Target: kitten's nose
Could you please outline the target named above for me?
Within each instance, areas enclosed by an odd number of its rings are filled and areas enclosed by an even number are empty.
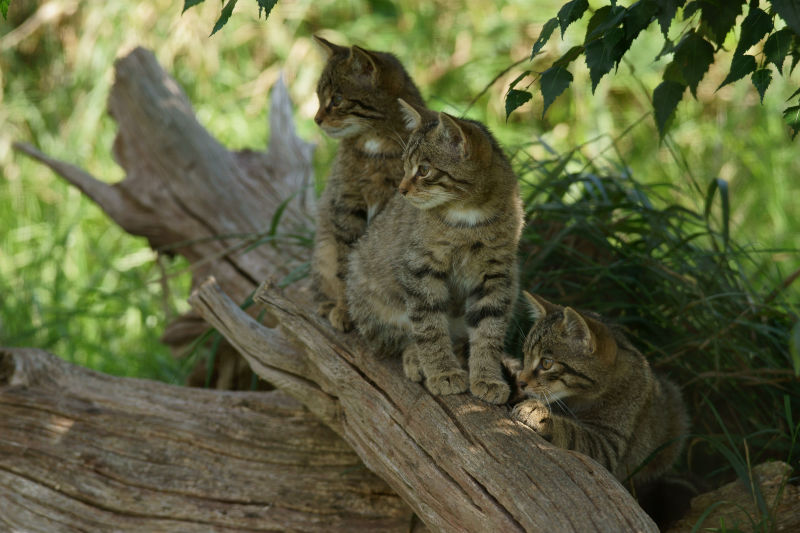
[[[527,383],[524,381],[517,381],[518,387],[521,389],[523,389],[527,387]]]
[[[399,192],[404,196],[408,193],[408,188],[404,186],[401,185],[399,188]]]
[[[320,113],[317,113],[314,118],[314,120],[317,125],[321,125],[323,119]]]

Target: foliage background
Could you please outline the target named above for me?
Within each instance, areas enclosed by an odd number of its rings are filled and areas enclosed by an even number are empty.
[[[0,27],[0,306],[0,344],[45,348],[73,362],[115,374],[153,378],[180,383],[188,370],[157,342],[167,319],[184,310],[189,280],[185,263],[156,257],[144,240],[126,235],[76,190],[65,185],[48,170],[11,151],[12,141],[30,142],[52,156],[75,163],[110,183],[123,177],[109,154],[116,129],[105,108],[115,58],[138,44],[153,49],[162,65],[177,78],[193,103],[201,123],[230,148],[263,148],[269,135],[266,117],[269,89],[283,71],[295,104],[299,134],[318,143],[315,163],[321,180],[336,146],[312,124],[317,105],[314,87],[323,63],[309,36],[317,31],[334,42],[392,51],[406,64],[432,108],[485,121],[519,163],[536,175],[536,162],[572,154],[562,170],[605,169],[631,176],[657,192],[659,206],[678,205],[702,214],[707,186],[718,177],[729,185],[731,235],[747,258],[742,269],[754,294],[767,294],[800,267],[800,158],[781,118],[783,95],[794,93],[800,68],[791,79],[775,78],[762,106],[751,83],[737,83],[715,91],[727,73],[729,61],[716,62],[697,89],[697,100],[683,101],[665,142],[659,143],[649,98],[669,58],[653,62],[663,41],[654,25],[637,38],[616,75],[603,78],[592,96],[588,72],[581,60],[571,66],[575,81],[541,119],[542,101],[538,95],[505,120],[504,95],[519,71],[551,63],[584,35],[586,19],[571,25],[563,40],[556,35],[532,65],[526,59],[544,23],[558,11],[562,1],[372,0],[280,0],[266,22],[258,17],[257,2],[240,2],[225,28],[209,39],[220,4],[207,1],[181,15],[181,4],[164,0],[81,3],[76,0],[15,0]],[[797,283],[778,292],[785,308],[799,312]],[[797,380],[774,389],[775,402],[786,392],[797,402]],[[788,335],[771,364],[788,367]],[[724,216],[715,200],[710,219],[713,230],[721,230]],[[675,371],[688,382],[698,373],[689,364]],[[781,431],[791,432],[795,425],[789,412]],[[765,415],[763,428],[777,423]],[[606,4],[599,0],[590,2],[592,9]],[[755,356],[748,365],[765,364]]]

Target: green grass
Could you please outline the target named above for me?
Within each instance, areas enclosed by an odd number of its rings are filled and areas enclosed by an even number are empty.
[[[561,1],[445,2],[363,0],[279,2],[268,21],[258,20],[256,2],[241,2],[226,28],[208,39],[220,5],[209,1],[181,16],[179,4],[165,0],[87,4],[41,27],[12,47],[2,40],[34,12],[37,2],[14,0],[7,22],[0,21],[0,77],[0,344],[46,348],[73,362],[111,373],[181,382],[187,371],[158,341],[168,319],[185,310],[189,281],[184,262],[158,264],[146,241],[126,235],[90,202],[43,167],[11,151],[12,141],[30,142],[50,155],[79,165],[109,183],[124,177],[110,155],[116,127],[104,106],[113,77],[113,59],[138,43],[153,49],[164,68],[183,85],[202,123],[229,148],[263,148],[269,135],[266,117],[269,89],[283,70],[294,102],[300,135],[319,144],[314,165],[321,180],[337,145],[320,134],[312,119],[318,105],[313,91],[323,62],[309,38],[316,31],[339,43],[393,51],[407,65],[431,107],[484,121],[513,155],[524,186],[531,223],[524,235],[521,257],[524,289],[620,319],[638,338],[638,345],[682,386],[691,409],[695,434],[681,467],[719,480],[742,474],[745,455],[754,464],[767,457],[798,462],[798,355],[789,349],[789,331],[797,324],[800,290],[790,276],[800,268],[799,158],[779,115],[796,80],[775,79],[762,105],[746,80],[715,92],[729,64],[723,59],[699,86],[697,101],[683,101],[668,139],[659,144],[649,100],[665,62],[652,63],[662,43],[655,26],[639,37],[616,75],[604,78],[593,96],[583,61],[574,63],[575,81],[542,118],[539,96],[505,120],[504,95],[508,84],[524,69],[535,69],[570,46],[582,33],[581,22],[570,27],[563,41],[555,35],[539,60],[502,71],[527,56],[543,23],[556,13]],[[708,201],[711,183],[723,184]]]
[[[738,444],[747,437],[755,463],[768,459],[797,459],[796,424],[787,414],[800,409],[800,387],[795,370],[798,364],[788,346],[788,332],[798,320],[797,292],[776,284],[765,284],[765,276],[752,274],[762,262],[760,253],[717,230],[713,214],[674,203],[675,184],[647,185],[626,169],[600,164],[577,153],[537,160],[520,153],[516,161],[524,183],[523,191],[531,220],[524,233],[521,248],[522,286],[560,303],[598,312],[626,326],[656,369],[668,374],[681,386],[691,413],[693,433],[699,436],[691,442],[686,468],[704,476],[725,477],[733,467],[714,446],[719,436],[733,434]],[[515,331],[524,334],[530,326],[522,318]],[[709,200],[721,203],[718,192]]]

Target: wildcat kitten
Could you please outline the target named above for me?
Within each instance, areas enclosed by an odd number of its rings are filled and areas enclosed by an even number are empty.
[[[517,373],[518,392],[529,398],[513,407],[512,415],[531,427],[543,437],[557,446],[582,452],[600,462],[621,481],[627,478],[659,447],[670,443],[631,478],[635,485],[657,478],[671,466],[679,454],[683,443],[681,437],[688,432],[688,419],[678,386],[666,379],[653,374],[647,361],[641,353],[635,349],[618,328],[603,323],[599,316],[556,305],[525,292],[534,323],[525,341],[523,369]]]
[[[400,195],[393,197],[352,251],[347,279],[348,307],[360,333],[385,352],[402,353],[405,375],[416,382],[425,379],[427,387],[434,394],[464,393],[468,386],[474,395],[490,403],[505,403],[510,392],[501,367],[506,329],[517,293],[516,255],[523,217],[517,179],[506,157],[487,129],[479,123],[414,107],[399,99],[410,135],[403,152],[405,175],[399,186]],[[467,333],[469,345],[468,375],[453,352],[452,339]]]
[[[333,326],[342,331],[350,329],[351,325],[347,310],[344,282],[347,266],[347,258],[354,243],[365,232],[367,224],[395,193],[403,173],[401,158],[402,144],[407,136],[396,100],[400,97],[422,106],[422,97],[411,79],[395,56],[382,52],[369,51],[356,46],[350,48],[339,46],[315,36],[315,40],[328,59],[316,88],[320,105],[314,120],[326,134],[341,141],[318,206],[316,236],[311,265],[313,285],[319,301],[319,313],[327,317]]]

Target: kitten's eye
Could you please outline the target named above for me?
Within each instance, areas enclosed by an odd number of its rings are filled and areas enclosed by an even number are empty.
[[[429,173],[430,171],[430,167],[426,165],[419,165],[417,171],[417,176],[425,178]]]
[[[336,107],[342,104],[343,98],[341,94],[335,93],[331,98],[330,102],[333,107]]]
[[[543,370],[549,370],[553,365],[553,359],[549,358],[544,358],[540,360],[540,365]]]

